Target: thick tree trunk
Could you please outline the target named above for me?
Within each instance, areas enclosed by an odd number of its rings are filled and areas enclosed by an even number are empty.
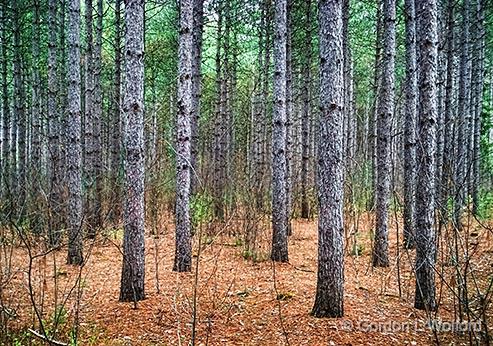
[[[124,168],[125,172],[124,225],[123,260],[120,291],[120,301],[138,301],[145,298],[144,285],[145,268],[144,243],[144,176],[145,160],[144,135],[144,0],[127,0],[125,8],[125,22],[126,26],[125,41],[125,86],[123,108],[125,118],[124,135],[125,164]]]
[[[287,164],[286,153],[286,140],[287,136],[286,129],[286,45],[287,13],[287,0],[275,0],[275,15],[274,54],[274,110],[272,124],[272,246],[271,259],[275,261],[288,262],[287,196],[286,193]]]
[[[391,178],[390,161],[391,127],[392,119],[394,111],[394,105],[395,79],[394,75],[395,65],[395,0],[383,0],[383,51],[381,83],[378,95],[377,120],[377,174],[376,199],[376,222],[374,244],[372,258],[373,265],[385,267],[389,265],[388,252],[388,210]]]
[[[419,87],[418,111],[419,116],[418,127],[418,136],[420,143],[417,150],[417,159],[419,163],[417,182],[416,203],[416,275],[415,308],[431,311],[436,310],[435,289],[435,263],[436,241],[434,227],[434,213],[435,205],[434,201],[435,169],[436,130],[437,110],[437,39],[437,0],[416,0],[417,31],[419,59],[417,65],[418,69]]]
[[[178,93],[177,136],[177,158],[176,167],[177,171],[176,182],[177,186],[176,199],[176,214],[175,218],[176,234],[176,239],[175,258],[173,271],[184,272],[191,271],[192,256],[190,208],[191,166],[190,167],[191,153],[192,79],[193,6],[191,2],[186,0],[180,0],[180,7],[179,51],[178,74],[179,72]]]
[[[343,156],[343,134],[342,136],[344,97],[342,11],[342,1],[320,0],[319,5],[320,45],[320,103],[321,115],[319,123],[318,180],[318,195],[320,207],[318,229],[318,271],[316,296],[312,314],[317,317],[342,317],[344,313],[343,303],[344,287],[344,242],[343,219],[343,179],[344,165],[342,160]]]
[[[416,157],[416,140],[417,94],[416,55],[416,35],[415,12],[415,0],[405,0],[406,62],[405,97],[404,146],[404,211],[403,215],[404,225],[404,246],[407,248],[414,248],[414,221],[415,201]]]
[[[68,264],[82,265],[83,261],[82,249],[83,245],[82,238],[82,190],[81,163],[82,159],[81,138],[81,123],[80,74],[80,0],[70,0],[68,4],[69,29],[68,36],[68,45],[69,49],[68,56],[68,101],[67,138],[67,181],[69,194],[68,199],[68,234],[69,238],[68,249]]]

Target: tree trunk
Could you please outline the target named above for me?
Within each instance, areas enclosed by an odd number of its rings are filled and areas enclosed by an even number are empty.
[[[440,188],[439,194],[437,195],[439,199],[438,206],[441,210],[440,222],[444,223],[446,215],[448,214],[447,207],[447,203],[452,185],[450,184],[454,177],[453,170],[454,144],[453,138],[454,130],[454,89],[453,91],[455,73],[454,64],[454,0],[448,0],[447,5],[447,64],[444,109],[445,115],[444,124],[444,135],[443,164]]]
[[[473,77],[475,82],[474,95],[472,107],[472,111],[474,115],[473,143],[472,164],[472,178],[471,187],[473,214],[477,216],[479,203],[480,166],[481,159],[480,154],[481,118],[483,99],[484,68],[485,56],[485,46],[484,9],[485,4],[484,0],[478,0],[477,5],[476,14],[475,39],[473,52],[474,52],[477,58],[473,61],[474,71]]]
[[[395,79],[394,75],[395,65],[395,0],[383,0],[383,53],[381,83],[378,95],[377,120],[377,175],[376,198],[376,223],[374,244],[372,258],[372,262],[374,266],[385,267],[389,265],[388,252],[388,210],[391,178],[390,163],[391,126],[394,110],[394,103]]]
[[[96,35],[93,60],[94,64],[94,68],[93,119],[92,141],[93,157],[93,183],[92,220],[92,227],[90,227],[90,237],[94,238],[97,230],[102,227],[101,211],[102,185],[102,156],[101,139],[102,105],[103,99],[101,81],[102,59],[102,45],[103,23],[103,0],[97,0],[96,23]]]
[[[287,0],[286,48],[286,198],[287,220],[287,230],[288,236],[292,236],[292,227],[291,223],[292,213],[293,174],[293,166],[294,162],[293,157],[294,148],[293,141],[294,118],[293,107],[293,81],[292,32],[292,16],[293,0]]]
[[[404,228],[404,246],[409,249],[414,247],[414,232],[415,189],[416,169],[416,137],[417,89],[416,60],[416,35],[415,12],[415,4],[414,0],[405,0],[405,8],[406,62],[405,96],[404,151],[404,210],[403,214]]]
[[[307,0],[306,3],[306,20],[304,28],[305,32],[304,33],[305,47],[304,51],[306,55],[304,57],[305,61],[302,68],[303,81],[302,94],[302,131],[301,136],[302,156],[301,179],[301,217],[307,219],[309,218],[310,211],[309,198],[308,199],[309,182],[310,144],[311,92],[311,75],[312,53],[312,26],[311,19],[312,15],[311,0]]]
[[[10,131],[11,125],[9,101],[8,84],[8,42],[9,42],[7,34],[7,2],[3,1],[1,8],[2,14],[0,19],[1,21],[1,31],[0,36],[1,42],[0,44],[2,61],[1,61],[2,105],[2,158],[1,172],[2,176],[1,181],[2,189],[1,193],[2,198],[7,199],[9,194],[10,187]]]
[[[26,124],[25,99],[22,63],[22,56],[21,51],[22,47],[21,36],[21,13],[18,1],[14,1],[12,5],[13,17],[13,31],[14,57],[13,66],[14,88],[14,119],[15,125],[12,130],[12,145],[13,149],[17,144],[17,148],[13,150],[15,153],[12,157],[14,163],[12,173],[13,173],[12,182],[12,190],[15,194],[11,197],[15,200],[15,210],[14,214],[21,219],[25,213],[26,193]]]
[[[271,259],[275,261],[288,262],[288,257],[287,198],[286,194],[287,174],[286,143],[287,134],[286,131],[286,44],[287,14],[287,0],[275,0],[275,11],[274,58],[274,110],[272,124],[272,246]]]
[[[462,211],[464,206],[467,187],[466,175],[467,165],[467,145],[468,141],[464,139],[468,132],[469,111],[467,99],[470,87],[469,54],[469,0],[464,0],[463,7],[463,20],[461,34],[461,52],[460,61],[459,82],[457,131],[457,153],[455,165],[455,176],[454,180],[455,190],[455,200],[454,211],[455,227],[460,230],[462,227],[461,223]]]
[[[319,4],[320,46],[320,104],[321,116],[319,121],[318,182],[319,213],[318,234],[318,271],[316,296],[312,314],[317,317],[342,317],[344,313],[343,303],[344,287],[344,242],[343,219],[343,179],[344,165],[342,160],[343,156],[343,117],[344,97],[342,13],[342,1],[335,1],[321,0]]]
[[[115,22],[114,33],[115,37],[114,46],[114,51],[115,55],[114,59],[115,67],[113,79],[113,85],[114,91],[113,100],[111,142],[111,177],[110,208],[109,218],[112,223],[116,223],[120,219],[121,213],[121,207],[120,198],[121,194],[120,183],[121,151],[121,122],[120,118],[121,106],[121,66],[122,62],[121,31],[121,0],[115,0]]]
[[[176,164],[177,174],[176,180],[177,184],[176,201],[176,219],[175,223],[176,229],[176,239],[175,258],[173,270],[180,272],[186,272],[191,271],[191,254],[192,250],[191,237],[190,200],[191,169],[190,165],[191,153],[192,83],[193,7],[191,1],[181,0],[180,5],[179,52],[179,61],[178,71],[179,75],[178,90],[177,139],[177,160]]]
[[[125,86],[123,108],[125,119],[124,136],[125,164],[124,168],[125,172],[124,225],[123,256],[123,261],[120,291],[120,301],[136,301],[143,300],[145,296],[144,287],[145,266],[144,245],[144,178],[145,160],[144,137],[144,11],[144,0],[127,0],[125,8],[125,22],[126,26],[125,41],[126,62],[125,67]]]
[[[204,0],[193,0],[193,16],[192,51],[192,90],[191,129],[192,133],[191,142],[191,165],[192,169],[191,176],[191,192],[194,193],[197,191],[198,179],[198,151],[200,108],[201,86],[202,79],[201,76],[202,50],[202,44],[204,13],[203,8]]]
[[[437,87],[436,83],[437,75],[437,21],[438,21],[436,0],[417,0],[416,5],[417,31],[419,59],[417,63],[419,80],[418,112],[419,116],[418,127],[418,136],[420,143],[417,150],[418,170],[416,200],[416,271],[415,308],[434,312],[436,308],[435,291],[435,261],[436,241],[434,227],[434,213],[435,205],[434,201],[435,169],[436,130],[437,110]]]
[[[68,250],[68,264],[82,265],[83,261],[82,249],[83,245],[82,238],[82,196],[81,163],[82,159],[81,140],[81,119],[80,78],[80,0],[70,0],[68,8],[69,25],[68,42],[69,51],[68,58],[68,107],[67,132],[67,181],[69,193],[68,200],[68,233],[69,237]]]

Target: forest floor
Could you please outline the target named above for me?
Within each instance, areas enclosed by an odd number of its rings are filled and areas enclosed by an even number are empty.
[[[363,226],[370,221],[362,219],[358,239],[358,256],[351,255],[349,242],[345,264],[345,317],[338,319],[317,319],[310,315],[316,290],[317,244],[316,221],[293,221],[293,233],[289,241],[290,261],[286,264],[272,263],[268,258],[267,245],[260,245],[256,261],[245,259],[242,243],[237,238],[220,233],[216,237],[202,236],[204,244],[201,251],[197,279],[195,275],[197,253],[195,249],[193,273],[176,273],[171,271],[174,253],[174,237],[169,226],[161,237],[146,236],[146,299],[136,304],[118,302],[122,255],[118,246],[121,241],[121,233],[117,232],[109,237],[99,239],[92,245],[86,244],[85,250],[90,253],[83,270],[65,264],[65,252],[61,250],[34,260],[31,270],[32,287],[35,292],[34,299],[50,331],[57,329],[56,340],[67,342],[75,317],[79,322],[79,345],[187,345],[191,339],[193,309],[196,305],[196,345],[429,345],[437,341],[445,345],[468,344],[468,333],[461,334],[443,330],[435,334],[426,325],[428,320],[454,321],[453,295],[448,287],[454,285],[454,267],[444,265],[439,268],[447,284],[438,284],[437,295],[441,303],[439,310],[431,315],[413,308],[414,296],[414,277],[411,272],[415,252],[396,248],[395,224],[391,229],[390,240],[391,265],[387,268],[371,268],[371,232]],[[29,273],[27,247],[21,246],[14,249],[11,266],[12,279],[2,293],[3,304],[10,307],[13,316],[8,322],[11,330],[17,330],[17,345],[38,344],[25,327],[35,325],[39,329],[29,296]],[[486,229],[473,234],[471,267],[477,272],[478,281],[483,288],[493,277],[493,242]],[[60,318],[57,328],[53,327],[54,306]],[[400,254],[399,260],[400,292],[396,259],[398,249]],[[265,231],[258,239],[269,239]],[[493,312],[489,310],[489,321],[493,321]],[[196,287],[196,299],[194,303],[194,287]]]

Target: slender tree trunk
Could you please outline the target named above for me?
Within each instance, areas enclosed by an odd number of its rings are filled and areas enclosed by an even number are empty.
[[[7,35],[7,29],[6,29],[8,21],[7,9],[7,1],[3,1],[1,9],[2,12],[1,17],[1,31],[0,36],[1,42],[0,44],[2,61],[1,61],[2,105],[2,162],[1,169],[2,197],[6,199],[9,197],[10,183],[10,142],[10,131],[11,125],[9,101],[8,80],[8,45],[9,41]]]
[[[179,72],[178,95],[177,136],[177,160],[176,164],[177,174],[176,183],[177,181],[176,204],[176,218],[175,222],[176,230],[176,239],[175,258],[173,271],[184,272],[191,271],[191,224],[190,215],[191,153],[192,93],[192,75],[193,23],[193,7],[191,1],[181,0],[180,5],[179,52],[178,74]]]
[[[111,142],[111,193],[110,199],[111,207],[109,218],[112,223],[117,223],[121,216],[121,207],[120,198],[121,194],[120,183],[121,151],[121,122],[120,118],[121,108],[121,68],[122,62],[121,31],[122,27],[121,18],[121,0],[115,0],[115,20],[114,33],[115,37],[114,46],[114,51],[115,55],[114,59],[115,67],[113,79],[113,84],[114,91],[113,100]]]
[[[286,48],[286,197],[287,219],[287,230],[288,236],[292,235],[292,228],[291,221],[293,209],[292,203],[293,183],[293,163],[294,165],[293,154],[294,149],[293,142],[294,117],[293,108],[293,79],[292,36],[292,17],[291,13],[293,8],[293,0],[287,0]]]
[[[405,91],[404,154],[404,213],[403,217],[404,221],[404,246],[407,248],[414,248],[414,224],[416,168],[416,140],[417,94],[416,55],[416,35],[415,12],[415,0],[405,0],[406,46],[406,68]]]
[[[302,96],[302,102],[303,106],[302,111],[302,132],[301,136],[302,156],[301,179],[301,217],[307,219],[310,213],[310,208],[308,196],[309,183],[308,180],[310,157],[310,140],[311,96],[311,75],[312,53],[312,32],[311,27],[312,9],[311,0],[306,0],[306,17],[304,38],[305,42],[305,61],[302,68],[303,79]]]
[[[103,99],[101,82],[102,58],[102,45],[103,23],[103,0],[97,0],[96,21],[96,34],[93,59],[94,65],[93,120],[92,140],[93,154],[93,190],[92,217],[93,223],[90,229],[90,237],[94,238],[97,230],[102,227],[101,211],[102,205],[101,199],[103,183],[102,182],[102,152],[101,141],[102,105]]]
[[[274,54],[274,111],[272,123],[272,230],[272,247],[271,258],[273,261],[288,262],[288,252],[287,203],[286,188],[287,180],[286,137],[287,137],[286,128],[286,44],[287,14],[287,0],[275,0],[275,15]]]
[[[373,90],[374,100],[372,110],[370,116],[368,130],[368,157],[370,165],[370,180],[371,194],[369,198],[367,209],[369,210],[373,210],[375,206],[375,201],[377,185],[377,116],[379,104],[379,97],[381,86],[381,79],[383,66],[382,59],[382,47],[384,26],[383,11],[383,1],[377,0],[376,25],[376,39],[375,48],[374,67]]]
[[[442,209],[440,223],[444,223],[447,212],[447,201],[449,197],[451,186],[450,184],[454,177],[453,170],[454,144],[453,138],[454,130],[454,89],[453,91],[455,73],[454,64],[454,0],[448,0],[447,5],[447,64],[444,109],[445,115],[444,124],[444,134],[443,165],[438,206]]]
[[[475,32],[476,34],[473,51],[477,57],[473,62],[474,68],[474,72],[473,78],[475,81],[474,95],[472,107],[472,111],[474,115],[473,142],[472,159],[472,178],[471,187],[473,214],[477,215],[479,203],[480,166],[481,159],[480,154],[481,117],[483,100],[485,49],[484,6],[487,3],[483,0],[477,0],[476,19]]]
[[[26,194],[26,124],[25,99],[22,63],[22,57],[21,50],[22,46],[21,37],[21,13],[19,7],[19,2],[15,1],[12,3],[13,21],[13,35],[14,53],[13,69],[14,85],[14,118],[17,126],[13,126],[12,131],[12,148],[17,145],[17,149],[12,150],[16,153],[12,156],[14,163],[18,157],[17,164],[12,171],[14,175],[12,180],[13,186],[14,196],[11,196],[16,200],[15,207],[15,216],[22,218],[25,212]]]
[[[94,129],[95,119],[95,59],[93,27],[93,0],[85,0],[85,26],[86,46],[84,59],[85,65],[85,80],[84,103],[84,117],[83,128],[84,132],[83,155],[83,160],[85,204],[84,205],[85,218],[84,222],[87,227],[87,233],[90,239],[95,237],[95,220],[94,216],[95,204],[95,172],[94,168],[96,159],[94,155],[95,153],[95,145],[94,141],[95,137]]]
[[[372,258],[373,265],[378,266],[385,267],[389,265],[388,252],[388,210],[391,178],[390,161],[391,126],[394,109],[394,103],[395,79],[394,75],[395,65],[395,0],[383,0],[383,51],[381,83],[378,95],[377,120],[377,175],[376,198],[376,224],[374,244]]]
[[[343,125],[344,87],[343,64],[342,1],[321,0],[319,4],[320,46],[320,104],[321,116],[319,121],[318,182],[319,213],[318,234],[318,271],[316,296],[312,314],[317,317],[342,317],[344,313],[344,246],[343,213],[343,138],[342,131]]]
[[[145,271],[144,236],[144,179],[145,159],[144,134],[144,0],[127,0],[125,8],[125,22],[126,26],[125,41],[125,86],[123,108],[125,118],[124,137],[125,163],[124,167],[125,173],[124,224],[123,259],[120,292],[120,301],[139,301],[145,299],[144,284]]]
[[[192,37],[193,41],[192,48],[192,97],[191,122],[192,120],[191,129],[192,133],[191,144],[191,164],[192,168],[191,177],[191,192],[194,193],[197,191],[198,179],[198,150],[200,109],[201,87],[202,80],[201,75],[202,51],[202,44],[204,13],[203,8],[204,0],[193,0],[193,21],[194,21]]]
[[[462,229],[461,223],[462,211],[465,201],[467,186],[466,176],[467,164],[467,140],[465,140],[468,130],[469,112],[468,105],[468,94],[470,87],[469,54],[469,0],[464,0],[463,7],[463,20],[461,34],[461,49],[459,79],[458,110],[457,139],[457,153],[455,165],[455,177],[454,181],[455,187],[455,198],[454,213],[455,225],[457,229]]]
[[[39,70],[39,66],[41,62],[40,57],[39,37],[40,37],[40,0],[34,0],[33,7],[33,28],[32,51],[33,68],[32,71],[32,110],[31,114],[32,128],[31,144],[32,142],[30,173],[29,175],[32,180],[33,185],[30,192],[34,198],[33,201],[35,208],[41,201],[39,194],[41,190],[41,121],[42,117],[41,102],[41,82]]]
[[[222,60],[223,44],[223,1],[217,0],[217,7],[218,24],[217,33],[215,63],[216,75],[216,89],[217,93],[216,108],[216,117],[214,121],[214,133],[213,156],[214,173],[213,178],[214,210],[215,217],[221,220],[224,218],[224,189],[226,177],[226,160],[227,160],[225,148],[226,142],[226,132],[227,128],[226,123],[225,85],[224,68]]]
[[[417,150],[417,158],[419,163],[417,182],[416,205],[416,281],[415,308],[434,312],[436,308],[435,291],[435,261],[436,241],[434,227],[434,213],[435,205],[434,201],[435,169],[436,130],[437,110],[437,39],[437,0],[416,0],[417,31],[419,59],[417,65],[418,69],[419,87],[418,111],[419,116],[418,127],[418,136],[420,143]]]
[[[57,0],[49,0],[48,7],[49,5],[48,29],[49,33],[48,50],[48,98],[47,102],[48,124],[48,141],[50,170],[49,179],[50,183],[49,194],[49,201],[51,217],[49,219],[49,236],[51,245],[58,245],[60,237],[61,189],[61,175],[59,170],[60,164],[60,150],[59,146],[60,142],[59,138],[61,130],[59,116],[57,112],[56,98],[58,90],[57,79],[57,64],[56,25]]]
[[[81,163],[82,159],[81,138],[81,123],[80,74],[80,0],[69,0],[68,7],[69,26],[68,41],[69,52],[68,57],[68,108],[67,131],[67,181],[69,193],[68,200],[68,234],[69,238],[68,249],[68,264],[82,265],[83,261],[82,249],[83,245],[82,238],[82,190]]]

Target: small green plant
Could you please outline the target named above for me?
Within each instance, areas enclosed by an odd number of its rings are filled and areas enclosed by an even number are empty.
[[[363,244],[359,243],[354,243],[356,244],[353,244],[351,252],[351,256],[361,256],[363,254],[364,248]]]
[[[484,220],[491,219],[493,218],[493,192],[489,191],[485,191],[483,190],[480,194],[478,209],[478,216],[479,218]]]
[[[191,215],[192,224],[194,228],[198,227],[200,224],[208,222],[213,219],[213,201],[211,196],[206,193],[201,193],[203,194],[198,194],[192,197],[190,205]]]
[[[268,254],[261,252],[257,252],[250,250],[244,250],[242,253],[242,257],[246,260],[251,260],[255,263],[258,263],[267,261],[269,258]]]

